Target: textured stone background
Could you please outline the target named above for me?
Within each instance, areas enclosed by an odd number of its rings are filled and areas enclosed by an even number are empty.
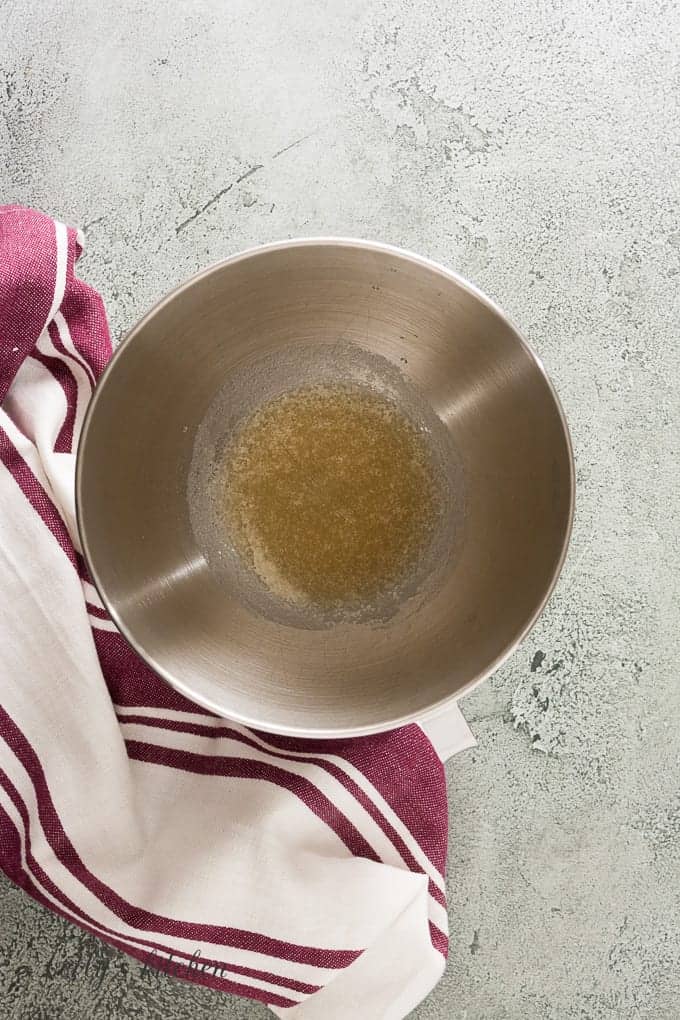
[[[104,293],[116,339],[167,289],[205,264],[251,244],[301,234],[351,234],[395,242],[439,259],[471,278],[505,307],[535,345],[558,386],[572,427],[578,466],[578,509],[571,555],[551,606],[519,653],[463,705],[480,743],[449,766],[451,816],[450,897],[452,952],[445,980],[414,1015],[419,1020],[599,1020],[680,1016],[680,745],[678,540],[680,199],[679,8],[663,0],[518,0],[296,0],[200,0],[179,2],[0,0],[0,176],[3,200],[35,205],[84,228],[88,242],[80,273]],[[43,911],[3,883],[0,946],[0,1016],[14,1020],[265,1018],[266,1009],[142,973],[139,966]]]

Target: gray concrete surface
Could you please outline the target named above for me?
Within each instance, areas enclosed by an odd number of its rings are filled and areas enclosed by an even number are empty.
[[[678,542],[680,198],[679,8],[662,0],[519,0],[308,0],[279,4],[257,0],[179,2],[0,0],[0,134],[2,199],[34,205],[84,227],[88,245],[80,273],[103,291],[116,338],[165,290],[203,265],[250,244],[301,234],[351,234],[395,242],[441,260],[470,277],[502,304],[527,333],[557,383],[573,430],[578,466],[578,509],[571,554],[558,591],[537,628],[512,660],[463,704],[480,746],[449,764],[451,839],[449,876],[452,950],[446,977],[414,1015],[419,1020],[602,1020],[680,1016],[680,743]],[[174,1020],[265,1017],[263,1008],[144,974],[139,966],[51,916],[4,882],[1,886],[0,1015],[15,1020],[92,1020],[102,1017]]]

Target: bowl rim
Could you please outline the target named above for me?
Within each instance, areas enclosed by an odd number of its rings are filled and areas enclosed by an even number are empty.
[[[111,357],[97,381],[84,416],[77,449],[75,480],[75,513],[82,551],[93,583],[114,624],[131,647],[147,665],[181,695],[217,715],[249,728],[293,738],[322,739],[342,739],[384,732],[412,723],[425,722],[441,714],[477,687],[505,663],[518,649],[539,619],[554,591],[567,556],[574,523],[576,478],[573,445],[565,412],[557,391],[543,363],[518,327],[496,302],[463,276],[430,258],[392,244],[344,236],[322,235],[300,237],[253,246],[210,264],[170,290],[137,321],[114,349]],[[352,248],[392,255],[436,273],[471,294],[504,322],[511,330],[544,379],[557,411],[567,449],[569,468],[569,502],[567,522],[559,555],[545,593],[521,630],[486,668],[473,677],[454,694],[448,695],[426,709],[367,725],[333,728],[273,724],[226,710],[211,698],[195,692],[187,682],[177,678],[138,643],[108,598],[92,558],[82,514],[82,467],[89,429],[99,399],[112,368],[134,338],[161,309],[201,280],[230,265],[271,252],[311,246]]]

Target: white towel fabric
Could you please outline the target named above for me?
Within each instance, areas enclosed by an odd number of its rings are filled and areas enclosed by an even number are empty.
[[[80,555],[74,515],[74,454],[86,404],[111,350],[102,299],[73,274],[83,241],[79,233],[35,211],[8,206],[0,210],[0,592],[3,607],[0,653],[0,868],[42,904],[134,957],[191,981],[267,1002],[277,1015],[295,1018],[402,1018],[428,993],[443,972],[448,942],[444,875],[448,824],[443,767],[429,740],[418,725],[358,740],[298,741],[257,733],[206,712],[176,694],[133,653],[106,614]],[[447,755],[475,743],[456,706],[424,725]]]

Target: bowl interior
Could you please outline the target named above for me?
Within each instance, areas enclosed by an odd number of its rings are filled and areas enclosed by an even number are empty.
[[[78,458],[77,505],[83,547],[101,595],[124,634],[155,669],[187,695],[220,713],[266,730],[327,736],[374,731],[407,720],[462,692],[485,675],[512,649],[540,612],[561,566],[571,523],[573,480],[569,439],[556,396],[536,359],[507,320],[471,287],[438,267],[396,250],[354,242],[309,241],[268,247],[235,258],[202,273],[166,298],[125,338],[98,387],[83,430]],[[191,520],[187,486],[195,440],[218,393],[228,380],[248,380],[250,365],[278,357],[311,364],[322,349],[352,349],[386,362],[441,424],[455,453],[461,512],[438,578],[388,619],[315,627],[259,612],[237,583],[225,584],[208,565]]]

